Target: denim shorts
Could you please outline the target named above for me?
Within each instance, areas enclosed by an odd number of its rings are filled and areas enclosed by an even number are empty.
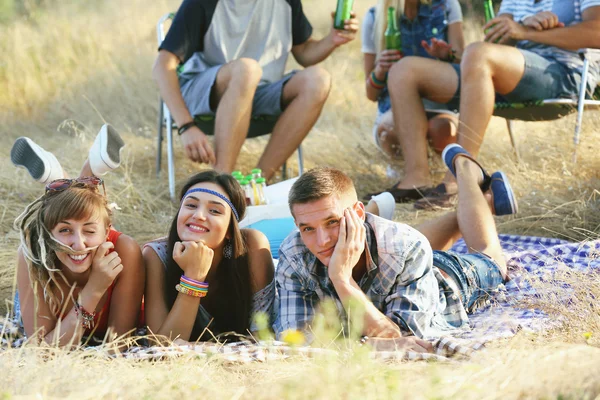
[[[215,116],[216,110],[211,109],[210,102],[211,93],[218,73],[222,65],[218,65],[196,74],[193,78],[180,81],[182,95],[190,113],[195,116]],[[284,86],[297,71],[291,71],[278,81],[271,83],[263,83],[258,86],[254,95],[251,116],[279,116],[283,111],[281,101]]]
[[[549,58],[546,58],[531,51],[523,49],[517,49],[523,54],[525,61],[525,67],[523,76],[513,91],[504,95],[496,94],[496,102],[519,103],[538,100],[560,98],[577,98],[581,81],[581,74],[576,70],[571,69],[561,63]],[[451,108],[458,108],[460,104],[460,95],[461,77],[460,64],[452,64],[458,75],[459,79],[459,84],[456,92],[451,101],[446,104]]]
[[[497,287],[505,282],[501,274],[499,266],[488,256],[482,253],[465,254],[461,254],[450,251],[433,251],[433,265],[451,277],[457,285],[459,290],[462,302],[468,312],[473,312],[488,298],[490,293],[497,289]]]

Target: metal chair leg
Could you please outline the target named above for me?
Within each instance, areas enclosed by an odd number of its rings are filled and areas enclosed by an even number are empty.
[[[303,155],[302,146],[301,143],[298,147],[297,151],[298,155],[298,160],[299,172],[298,174],[299,176],[303,174],[304,170],[303,159]]]
[[[513,122],[514,121],[506,119],[507,125],[507,127],[509,134],[512,146],[516,156],[518,162],[521,163],[521,159],[520,154],[513,132]]]
[[[163,109],[163,101],[159,98],[159,113],[157,135],[157,146],[156,169],[156,175],[158,179],[160,177],[162,157],[162,153],[163,131],[163,126],[164,122],[163,120],[164,116]]]
[[[168,164],[168,170],[169,190],[170,196],[173,201],[175,201],[175,176],[173,140],[173,121],[169,111],[165,110],[166,114],[167,142]]]
[[[580,86],[578,102],[577,117],[574,136],[574,144],[573,159],[573,163],[577,163],[577,149],[580,139],[580,134],[582,123],[584,109],[585,105],[585,101],[587,85],[588,74],[589,68],[589,60],[585,57],[584,61],[581,84]]]

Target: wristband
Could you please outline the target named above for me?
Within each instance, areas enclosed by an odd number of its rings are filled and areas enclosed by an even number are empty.
[[[456,54],[456,50],[452,49],[451,49],[446,60],[447,62],[452,63],[457,59]]]
[[[189,122],[182,125],[183,126],[178,127],[178,134],[181,135],[187,130],[193,126],[196,126],[196,124],[194,120],[193,120]]]
[[[385,81],[380,81],[375,75],[374,70],[369,76],[368,81],[370,85],[374,88],[378,90],[381,90],[385,88]]]

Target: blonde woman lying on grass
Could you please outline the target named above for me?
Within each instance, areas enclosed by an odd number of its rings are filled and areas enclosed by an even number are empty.
[[[185,183],[181,191],[180,207],[173,220],[167,237],[148,243],[143,250],[147,271],[147,281],[145,293],[145,312],[147,325],[152,333],[174,339],[178,338],[185,341],[208,340],[219,334],[234,333],[243,335],[258,329],[251,321],[258,312],[271,316],[275,297],[274,270],[268,239],[261,232],[250,229],[240,229],[238,223],[244,216],[246,207],[245,194],[236,180],[230,175],[210,170],[195,174]]]
[[[124,143],[111,126],[105,125],[98,135],[82,171],[83,176],[68,180],[55,157],[27,138],[18,138],[11,151],[11,159],[15,165],[26,167],[33,178],[46,185],[44,194],[26,207],[14,223],[22,238],[18,253],[16,309],[28,337],[63,346],[77,346],[85,336],[111,339],[128,333],[136,327],[140,311],[145,275],[140,248],[133,239],[113,229],[111,225],[111,214],[105,194],[103,180],[97,177],[120,164],[119,152]]]

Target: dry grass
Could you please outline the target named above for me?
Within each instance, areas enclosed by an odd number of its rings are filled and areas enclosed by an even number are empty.
[[[178,6],[178,1],[109,0],[92,4],[68,2],[38,16],[36,20],[0,25],[0,52],[5,55],[0,64],[0,127],[3,156],[0,163],[0,298],[9,300],[12,293],[17,236],[11,227],[15,216],[42,191],[23,170],[15,170],[7,155],[15,138],[27,135],[57,155],[67,170],[75,175],[98,128],[106,119],[119,129],[127,142],[122,169],[108,177],[109,195],[121,208],[116,217],[116,226],[141,242],[164,234],[174,209],[168,198],[166,178],[154,178],[157,90],[149,74],[156,47],[154,27],[159,15]],[[600,328],[598,309],[593,306],[600,293],[599,285],[582,276],[571,279],[579,284],[575,303],[566,313],[551,295],[536,305],[567,316],[563,327],[544,335],[520,335],[511,340],[495,343],[490,350],[463,364],[415,363],[387,365],[356,356],[350,359],[288,361],[235,367],[215,361],[183,359],[155,363],[108,360],[85,353],[30,349],[0,352],[0,396],[99,398],[132,397],[166,398],[199,394],[214,398],[385,398],[390,397],[453,398],[593,398],[599,394],[600,352],[597,347]],[[518,217],[498,220],[500,232],[560,237],[577,240],[597,238],[600,225],[597,194],[599,163],[596,153],[598,114],[587,114],[577,166],[571,163],[573,117],[550,123],[516,123],[524,163],[519,164],[514,160],[503,120],[492,120],[480,158],[492,170],[502,168],[511,178],[523,210]],[[333,74],[333,89],[322,116],[305,143],[306,166],[335,165],[351,174],[360,194],[391,184],[385,173],[388,163],[372,144],[371,129],[375,106],[364,97],[360,48],[358,41],[338,51],[322,64]],[[305,0],[304,7],[319,37],[327,32],[327,8],[315,0]],[[239,166],[246,170],[255,164],[266,139],[254,139],[245,144]],[[417,213],[409,206],[397,206],[396,219],[413,224],[435,213]],[[181,149],[177,147],[177,181],[181,181],[198,168],[184,159]],[[370,3],[357,0],[356,9],[361,16]],[[444,171],[439,161],[431,160],[438,179]],[[594,334],[587,344],[582,335],[585,331]],[[476,31],[471,29],[469,39],[477,39]]]

